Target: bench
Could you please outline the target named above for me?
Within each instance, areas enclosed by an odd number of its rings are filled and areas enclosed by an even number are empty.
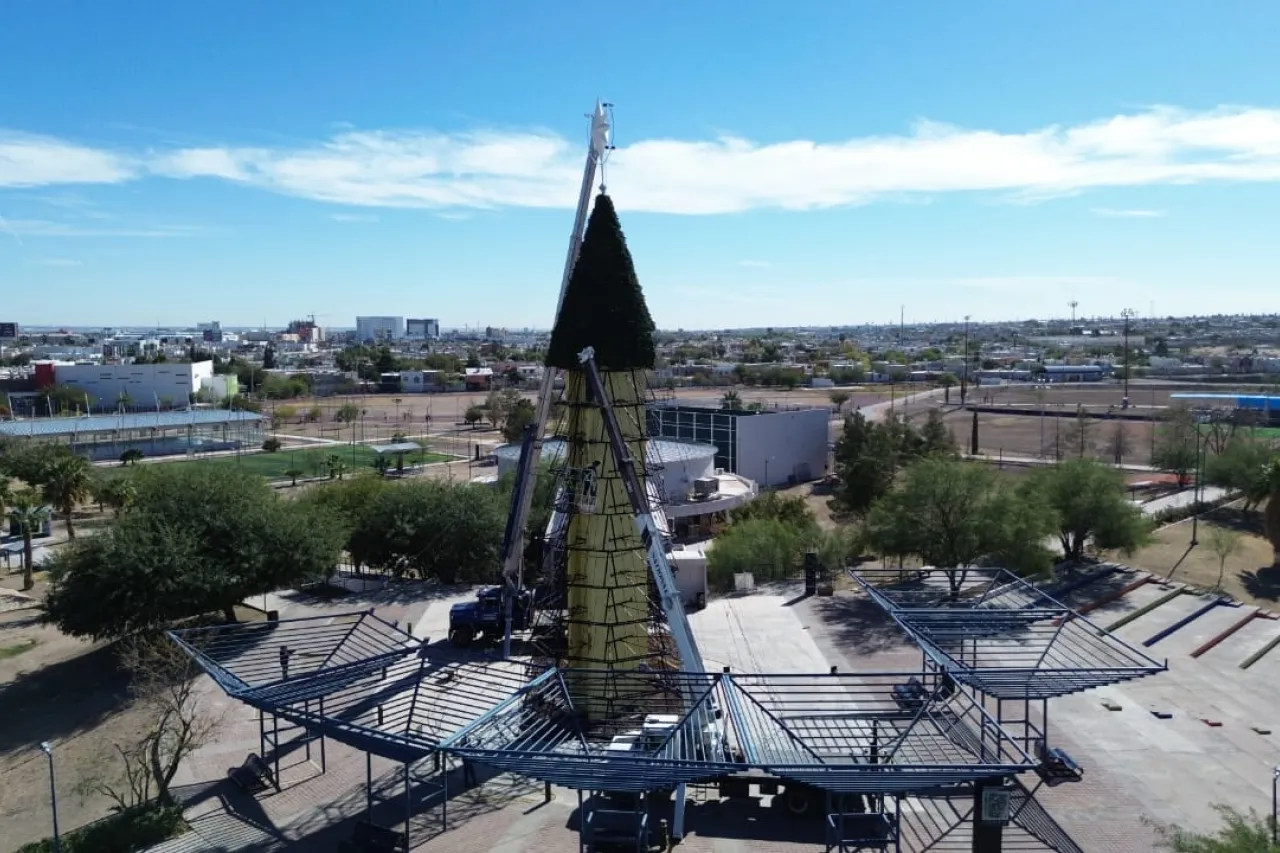
[[[270,787],[280,789],[269,766],[255,753],[250,753],[242,765],[228,769],[228,777],[246,792],[252,794],[260,793]]]
[[[1035,746],[1036,757],[1039,763],[1037,773],[1044,782],[1051,786],[1064,782],[1081,780],[1084,774],[1084,769],[1061,748],[1051,748],[1042,740],[1037,740]]]
[[[342,842],[339,846],[339,853],[396,853],[404,849],[404,837],[402,833],[366,821],[362,821],[356,824],[351,838]]]

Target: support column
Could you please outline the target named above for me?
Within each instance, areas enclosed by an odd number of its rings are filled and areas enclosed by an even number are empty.
[[[687,793],[687,788],[686,784],[682,783],[676,787],[676,799],[674,809],[672,829],[672,838],[678,841],[684,837],[684,828],[685,812]]]
[[[1008,790],[1001,782],[983,781],[974,783],[974,799],[972,841],[972,853],[1001,853],[1004,820],[992,821],[983,821],[984,798],[990,800],[992,796],[1003,797],[1007,806]]]

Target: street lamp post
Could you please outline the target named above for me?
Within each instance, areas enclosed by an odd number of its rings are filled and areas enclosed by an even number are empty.
[[[1192,520],[1193,524],[1190,545],[1193,547],[1198,545],[1198,522],[1199,508],[1203,476],[1202,467],[1202,445],[1199,428],[1202,421],[1196,419],[1195,450],[1196,454],[1193,490]],[[1207,451],[1207,436],[1204,444]]]
[[[965,324],[964,329],[964,361],[961,385],[961,405],[963,406],[965,401],[969,376],[969,327],[970,315],[965,315],[964,320]]]
[[[52,745],[46,741],[40,743],[40,749],[48,758],[53,832],[53,853],[60,853],[61,849],[58,821],[56,791]]]
[[[1122,408],[1126,410],[1129,406],[1129,376],[1130,372],[1129,355],[1129,341],[1130,319],[1135,315],[1131,309],[1123,309],[1122,316],[1124,321],[1123,330],[1124,343],[1123,348],[1123,393]]]

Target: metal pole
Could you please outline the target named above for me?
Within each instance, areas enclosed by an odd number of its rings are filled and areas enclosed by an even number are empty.
[[[53,753],[51,744],[47,741],[40,744],[40,748],[48,758],[53,834],[52,844],[54,853],[60,853],[61,849],[58,819]]]
[[[1277,802],[1280,791],[1280,766],[1273,769],[1273,779],[1272,818],[1271,822],[1272,838],[1272,845],[1275,846],[1278,842],[1278,832],[1277,825],[1278,813]]]

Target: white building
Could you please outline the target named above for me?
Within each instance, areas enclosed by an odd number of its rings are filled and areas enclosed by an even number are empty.
[[[165,362],[157,364],[80,364],[55,366],[55,380],[58,384],[70,386],[85,392],[95,409],[115,409],[122,400],[130,408],[151,409],[157,406],[184,407],[190,402],[191,396],[207,383],[213,384],[213,361],[192,363]],[[216,388],[210,387],[211,393],[216,393]]]
[[[648,431],[651,436],[710,444],[716,447],[715,466],[766,487],[819,479],[827,473],[831,411],[826,408],[754,411],[718,409],[670,403],[652,403],[648,409]]]
[[[440,338],[439,322],[437,319],[421,319],[411,318],[406,321],[405,337],[410,340],[435,340]]]
[[[356,339],[360,341],[402,340],[405,336],[405,321],[404,317],[388,316],[362,316],[356,318]]]

